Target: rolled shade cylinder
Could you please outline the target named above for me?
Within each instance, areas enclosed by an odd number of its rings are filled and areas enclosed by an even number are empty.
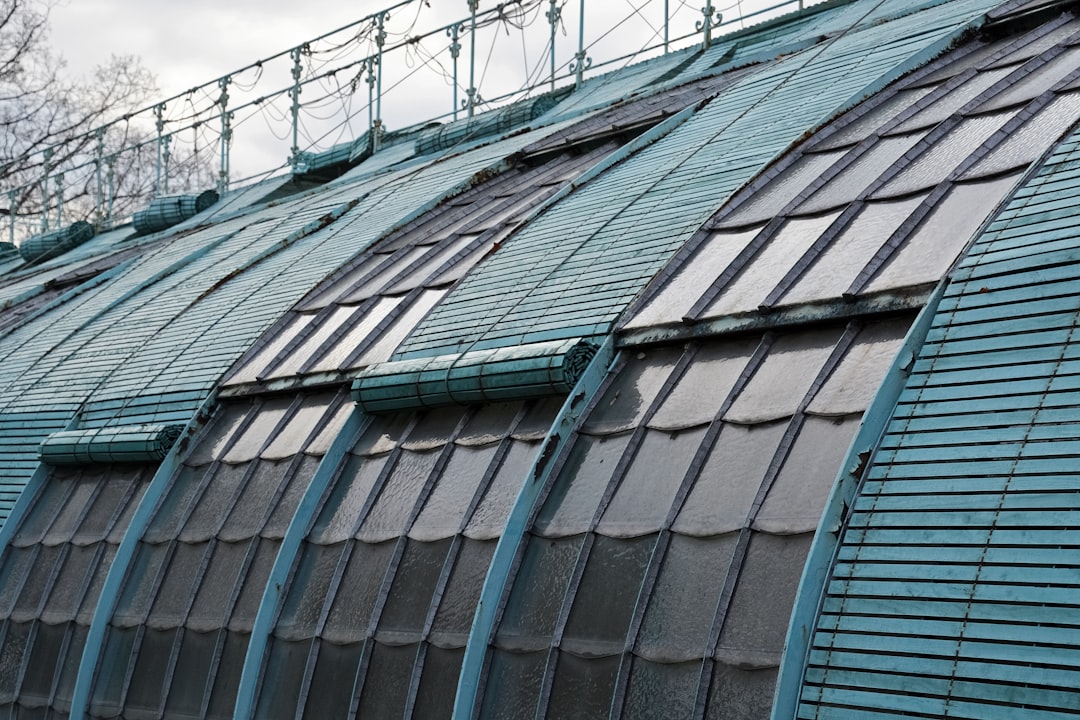
[[[533,120],[548,112],[569,92],[565,89],[533,98],[529,98],[473,118],[466,118],[424,130],[417,138],[415,148],[418,155],[449,149],[463,142],[482,138],[509,131],[522,124]]]
[[[516,400],[568,394],[596,354],[597,345],[581,338],[384,363],[367,368],[353,381],[353,399],[364,413],[375,414],[430,407]]]
[[[164,230],[188,219],[214,205],[220,198],[215,190],[207,190],[197,195],[171,195],[155,198],[146,209],[133,213],[133,224],[138,234],[147,234]]]
[[[145,424],[85,430],[56,432],[48,436],[39,446],[39,460],[50,465],[79,465],[99,463],[126,463],[161,462],[182,433],[183,425],[163,425]]]
[[[93,238],[96,232],[94,226],[84,221],[77,221],[67,227],[51,232],[29,238],[20,244],[19,251],[26,262],[42,260],[57,256]]]

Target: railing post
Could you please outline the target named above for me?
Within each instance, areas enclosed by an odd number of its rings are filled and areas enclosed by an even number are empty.
[[[580,87],[583,81],[583,71],[592,65],[592,59],[586,56],[584,45],[584,25],[585,19],[584,10],[585,0],[580,0],[579,13],[579,33],[578,51],[575,55],[575,61],[570,68],[575,74],[575,88]]]
[[[41,184],[41,196],[42,200],[41,217],[41,233],[47,232],[49,228],[48,217],[49,194],[48,183],[51,170],[51,160],[53,153],[52,148],[46,148],[43,153],[44,161],[44,173]]]
[[[16,206],[16,190],[13,189],[8,191],[9,205],[9,242],[14,245],[15,239]]]
[[[107,171],[106,175],[108,192],[107,207],[105,218],[105,228],[110,228],[113,221],[113,216],[115,193],[115,170],[116,154],[110,155],[107,161]]]
[[[289,93],[292,103],[291,111],[292,127],[292,143],[290,159],[291,169],[294,174],[299,171],[300,158],[298,140],[299,118],[300,103],[299,96],[302,90],[300,79],[302,75],[303,67],[301,60],[304,46],[300,46],[290,51],[290,56],[294,63],[291,72],[293,80],[293,86]]]
[[[166,108],[166,104],[162,103],[154,107],[155,125],[157,133],[156,178],[155,176],[154,194],[155,198],[161,194],[162,178],[162,143],[163,131],[165,123],[163,115]]]
[[[453,96],[452,107],[453,119],[457,121],[459,107],[458,100],[458,88],[459,84],[458,73],[458,59],[460,54],[461,46],[459,39],[459,35],[462,23],[456,23],[446,30],[447,34],[451,39],[449,50],[452,61],[453,85]]]
[[[709,0],[704,8],[702,8],[702,13],[704,17],[704,21],[697,21],[695,26],[698,31],[704,31],[704,37],[702,49],[706,50],[711,46],[712,34],[712,30],[721,24],[722,19],[722,15],[714,9],[711,0]],[[712,18],[715,14],[716,19],[714,23]]]
[[[57,228],[63,227],[64,176],[64,172],[58,172],[54,179],[54,184],[56,196],[57,210]]]
[[[103,176],[104,136],[105,128],[97,128],[96,135],[97,143],[95,153],[95,226],[100,230],[104,225],[104,214],[103,207],[104,203]]]
[[[162,139],[163,174],[162,177],[162,190],[166,195],[169,191],[169,172],[171,153],[171,134],[166,134]]]
[[[230,173],[230,155],[232,134],[231,125],[232,113],[227,110],[229,96],[227,90],[232,76],[226,76],[219,81],[220,92],[218,103],[220,110],[221,131],[220,140],[220,165],[218,187],[218,194],[223,196],[229,187]]]
[[[664,33],[664,55],[668,54],[669,50],[669,27],[670,21],[669,0],[664,0],[664,21],[663,25]]]
[[[470,63],[469,86],[467,93],[468,98],[466,102],[467,117],[472,118],[474,114],[476,104],[480,101],[475,82],[476,33],[476,16],[479,0],[468,0],[468,4],[471,16],[470,27]]]
[[[556,29],[558,23],[561,18],[561,10],[557,4],[558,0],[549,0],[550,4],[550,8],[545,14],[550,26],[550,87],[553,92],[555,88],[555,77],[556,73],[555,52]]]
[[[381,111],[383,50],[387,34],[385,30],[385,21],[389,16],[389,12],[383,11],[376,16],[376,28],[375,41],[377,49],[377,78],[375,119],[372,125],[371,137],[372,141],[371,145],[373,152],[377,152],[380,148],[383,129],[382,128]]]

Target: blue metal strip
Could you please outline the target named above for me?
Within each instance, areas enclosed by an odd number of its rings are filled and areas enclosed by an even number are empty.
[[[948,282],[946,277],[940,283],[913,324],[863,418],[841,466],[810,548],[797,591],[780,666],[773,703],[772,720],[789,720],[795,717],[798,706],[804,670],[809,654],[810,644],[825,586],[837,548],[841,528],[854,497],[866,464],[880,442],[921,347],[929,331]]]
[[[179,438],[156,471],[145,492],[118,547],[100,593],[84,646],[71,703],[70,720],[81,720],[88,711],[95,667],[102,651],[108,624],[117,603],[122,584],[144,531],[152,518],[158,502],[171,485],[171,479],[179,468],[181,454],[187,450],[197,432],[203,428],[216,402],[216,393],[211,393],[188,422]]]
[[[317,510],[322,496],[351,447],[370,421],[370,417],[354,410],[340,430],[322,459],[291,520],[266,583],[262,599],[253,625],[237,694],[234,716],[235,720],[248,720],[254,717],[257,699],[256,694],[262,663],[279,608],[284,599],[281,593],[305,536]]]
[[[542,450],[523,482],[493,555],[476,610],[466,647],[456,693],[453,716],[457,720],[467,720],[473,718],[481,698],[476,697],[481,679],[490,636],[493,631],[499,602],[503,594],[508,576],[519,548],[523,542],[529,519],[540,494],[557,464],[549,461],[559,455],[572,436],[580,413],[599,388],[615,359],[613,336],[608,336],[564,404],[541,446]]]

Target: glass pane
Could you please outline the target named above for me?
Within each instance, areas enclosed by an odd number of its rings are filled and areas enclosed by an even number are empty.
[[[245,485],[218,534],[224,540],[234,542],[253,537],[262,529],[272,508],[271,506],[287,481],[286,474],[293,464],[286,460],[278,462],[263,460],[255,460],[248,466],[249,476]],[[218,530],[216,525],[208,529],[211,534]]]
[[[527,442],[515,440],[480,503],[474,512],[465,531],[468,537],[479,540],[493,539],[501,536],[507,518],[526,478],[530,475],[540,444],[539,442]]]
[[[384,254],[377,254],[367,256],[353,261],[338,270],[319,288],[298,304],[300,310],[306,312],[312,312],[320,309],[334,301],[368,275],[379,265],[387,260],[388,256]]]
[[[116,548],[112,545],[106,545],[89,581],[89,586],[84,594],[76,619],[79,624],[88,626],[91,622],[106,578],[115,555]]]
[[[228,633],[224,639],[224,649],[215,675],[212,680],[213,684],[207,716],[208,720],[230,720],[233,716],[233,711],[241,674],[244,664],[248,641],[247,635],[239,635],[235,633]]]
[[[283,538],[299,504],[320,462],[320,458],[305,455],[294,470],[293,475],[284,492],[273,509],[268,520],[261,530],[260,535],[265,538]],[[233,526],[229,523],[223,530],[221,537],[227,539],[226,532],[234,532],[238,535],[247,533],[238,526]]]
[[[290,642],[277,638],[271,638],[268,657],[257,703],[256,717],[267,718],[279,716],[290,717],[294,715],[294,709],[298,704],[301,685],[304,677],[311,641]]]
[[[734,665],[757,667],[778,666],[796,592],[813,533],[795,536],[775,536],[754,532],[723,627],[716,658]]]
[[[279,428],[271,443],[261,454],[261,458],[274,460],[288,458],[299,452],[312,432],[328,409],[332,396],[326,394],[303,398],[301,406],[283,428]]]
[[[799,213],[817,213],[846,205],[853,201],[898,160],[925,136],[925,132],[912,133],[881,138],[841,172],[815,193],[797,209]]]
[[[901,346],[912,320],[910,316],[867,324],[860,332],[856,340],[836,369],[809,404],[807,411],[814,414],[840,416],[863,412],[868,407]]]
[[[534,532],[547,537],[565,536],[586,531],[589,527],[615,468],[623,454],[632,432],[610,437],[595,437],[580,435],[540,512],[534,524]]]
[[[447,539],[431,543],[408,541],[394,577],[378,626],[377,640],[393,644],[418,642],[431,606],[435,589],[446,562],[451,540]]]
[[[206,692],[209,673],[217,651],[217,633],[201,633],[188,630],[184,634],[166,705],[167,716],[193,718],[204,716],[203,703]]]
[[[167,559],[168,546],[140,543],[136,551],[133,565],[125,576],[125,581],[112,620],[113,624],[122,627],[137,625],[144,622],[157,589],[158,583],[163,572],[163,566]]]
[[[435,271],[439,270],[447,261],[475,240],[475,236],[465,235],[456,238],[440,250],[433,247],[426,248],[427,252],[420,265],[409,271],[404,277],[391,287],[386,290],[387,295],[402,294],[425,283]]]
[[[733,404],[725,418],[728,422],[749,423],[758,423],[791,416],[803,400],[813,381],[832,351],[841,333],[840,329],[824,329],[818,331],[788,334],[778,337],[773,343],[765,359]]]
[[[925,194],[900,200],[872,202],[867,203],[855,218],[818,257],[782,299],[781,304],[794,304],[840,298],[855,280],[861,271],[893,233],[922,201]]]
[[[56,517],[42,541],[50,546],[68,542],[81,522],[98,488],[98,482],[84,476],[72,484],[72,489],[67,502]]]
[[[1017,111],[1006,111],[997,113],[966,118],[943,138],[936,142],[906,169],[873,196],[877,198],[892,197],[912,193],[929,188],[941,182],[1009,120]]]
[[[457,533],[467,519],[464,516],[499,446],[493,444],[481,447],[469,447],[455,446],[451,457],[418,518],[409,532],[409,537],[424,541],[431,541],[449,537]]]
[[[495,649],[492,654],[480,716],[484,720],[518,720],[535,716],[537,703],[547,661],[547,651],[524,653],[507,652]]]
[[[382,297],[366,308],[361,317],[354,317],[353,324],[347,332],[331,347],[325,351],[323,355],[311,368],[311,372],[324,372],[342,370],[346,364],[347,358],[359,347],[364,344],[376,329],[403,300],[404,296]]]
[[[1074,19],[1048,32],[1043,32],[1042,27],[1035,29],[1010,53],[996,64],[1014,64],[1028,58],[1041,54],[1048,49],[1061,43],[1080,30],[1080,24]]]
[[[710,690],[708,705],[705,716],[706,720],[748,720],[768,717],[772,708],[777,671],[775,667],[753,669],[720,663],[714,667],[713,680]]]
[[[328,642],[322,642],[319,647],[318,656],[304,710],[304,717],[315,719],[348,717],[353,695],[355,679],[364,647],[362,643],[341,646]]]
[[[521,412],[524,404],[518,401],[508,403],[496,403],[479,407],[455,439],[455,444],[469,446],[481,446],[493,444],[508,436],[514,421]]]
[[[249,542],[239,543],[230,543],[220,542],[215,544],[209,565],[203,577],[186,626],[198,632],[207,632],[224,626],[227,621],[233,594],[241,578],[242,565],[251,547]]]
[[[186,542],[201,542],[213,537],[221,527],[245,485],[250,482],[249,474],[250,464],[246,463],[239,465],[221,465],[215,468],[212,480],[206,485],[206,490],[198,500],[195,509],[180,530],[179,538]]]
[[[468,414],[468,410],[458,407],[447,407],[425,411],[419,414],[419,420],[409,433],[408,437],[401,442],[401,447],[413,451],[423,451],[443,448],[454,439],[457,429]]]
[[[574,599],[561,644],[562,649],[582,656],[619,655],[624,646],[632,614],[637,603],[642,581],[656,542],[656,535],[629,540],[609,538],[598,534],[593,545]]]
[[[592,434],[609,434],[637,426],[654,400],[682,353],[681,347],[665,347],[640,350],[608,387],[583,426],[583,431]]]
[[[452,699],[456,697],[458,678],[464,654],[464,649],[444,649],[428,646],[412,717],[435,720],[451,718],[453,707]]]
[[[791,219],[785,224],[704,312],[702,317],[712,317],[756,311],[760,305],[789,271],[840,215],[836,212],[822,216]]]
[[[395,466],[382,488],[378,498],[356,537],[367,542],[378,542],[404,534],[408,529],[406,524],[432,471],[442,451],[432,450],[423,452],[405,451],[401,453]]]
[[[748,200],[723,220],[723,226],[728,227],[743,226],[767,221],[779,215],[784,208],[801,192],[844,154],[843,150],[803,155],[793,164],[771,179]]]
[[[169,660],[180,631],[175,629],[163,630],[148,628],[142,636],[132,678],[124,705],[125,714],[130,717],[137,713],[155,716],[159,715],[164,701],[164,693],[167,689]]]
[[[979,110],[999,109],[1019,103],[1026,102],[1048,90],[1063,79],[1080,65],[1080,48],[1073,47],[1011,84],[1007,90],[999,94]]]
[[[788,423],[781,422],[748,426],[727,424],[721,431],[717,442],[672,528],[677,532],[690,535],[703,536],[727,533],[741,528],[745,523],[752,503]]]
[[[179,626],[185,622],[187,611],[198,586],[197,580],[198,574],[208,548],[208,543],[200,543],[195,545],[179,542],[174,544],[174,551],[148,619],[147,624],[156,628],[169,628]]]
[[[350,291],[341,298],[340,302],[352,304],[358,303],[378,294],[384,294],[383,289],[393,278],[403,271],[411,264],[428,252],[429,248],[425,247],[412,247],[388,256],[385,262],[380,265],[377,273],[372,275],[358,287]]]
[[[620,660],[618,656],[594,659],[580,658],[563,651],[559,656],[547,711],[547,715],[552,718],[589,720],[608,716]]]
[[[315,318],[316,314],[306,314],[294,313],[290,322],[274,334],[269,342],[250,359],[244,362],[242,366],[228,379],[227,384],[236,384],[254,382],[264,377],[265,368],[284,351],[287,345],[300,335],[311,323]]]
[[[685,718],[693,716],[701,669],[700,662],[672,664],[655,663],[639,658],[634,658],[622,715],[623,720],[653,720],[660,717]]]
[[[12,544],[19,547],[25,547],[39,543],[63,507],[68,495],[75,487],[70,477],[60,477],[60,473],[67,473],[59,468],[50,473],[49,481],[45,483],[27,515],[21,523],[12,540]]]
[[[25,621],[37,618],[44,594],[49,587],[49,578],[62,560],[61,547],[40,546],[36,557],[28,573],[10,618],[19,621]]]
[[[699,349],[687,369],[648,424],[651,429],[678,430],[709,423],[717,414],[759,343],[756,337],[718,342],[711,342]]]
[[[512,434],[513,438],[520,440],[534,441],[543,439],[548,433],[565,402],[564,398],[548,398],[531,401],[525,417],[518,425]]]
[[[635,457],[598,525],[597,532],[613,537],[632,537],[658,531],[672,510],[671,505],[706,431],[706,426],[672,433],[664,431],[648,430]]]
[[[36,626],[36,632],[27,653],[27,662],[19,695],[19,703],[24,706],[38,706],[47,705],[50,697],[54,680],[58,672],[69,624],[51,625],[39,622]]]
[[[954,88],[936,101],[897,128],[898,132],[905,132],[918,128],[926,128],[936,125],[958,111],[977,96],[1014,71],[1015,66],[979,72],[958,87]]]
[[[815,147],[828,148],[835,148],[860,142],[934,89],[933,85],[903,90],[889,96],[846,126]],[[864,104],[855,108],[852,112],[858,112],[868,104]]]
[[[479,541],[463,539],[452,573],[441,600],[432,629],[432,641],[442,647],[455,646],[464,647],[472,624],[476,608],[495,546],[495,541]]]
[[[964,179],[996,174],[1019,168],[1025,167],[1035,160],[1070,128],[1080,114],[1080,93],[1070,93],[1056,98],[1031,119],[1014,132],[985,158],[964,175]]]
[[[189,515],[192,503],[197,501],[199,495],[207,481],[206,474],[212,474],[217,470],[217,466],[202,466],[194,468],[181,465],[179,471],[173,478],[172,484],[159,505],[143,537],[145,541],[153,543],[166,542],[177,537],[181,528],[181,524]]]
[[[865,292],[872,292],[923,283],[937,282],[965,247],[984,219],[995,210],[1019,178],[1014,174],[982,182],[957,184],[918,228],[867,287]]]
[[[47,623],[55,625],[75,618],[85,591],[93,576],[98,564],[98,545],[84,547],[70,546],[60,571],[48,596],[41,616]]]
[[[522,652],[547,648],[582,544],[583,536],[555,540],[536,537],[529,538],[524,557],[516,578],[500,625],[497,630],[496,643],[498,647]]]
[[[327,547],[305,544],[292,580],[275,629],[275,634],[286,640],[299,640],[312,637],[326,600],[327,593],[345,548],[343,543]]]
[[[719,600],[738,539],[737,532],[703,539],[672,534],[656,583],[650,598],[635,649],[638,654],[655,662],[670,663],[700,659],[704,655]]]
[[[656,281],[665,284],[655,297],[626,323],[628,329],[647,327],[665,323],[681,323],[694,304],[737,256],[757,235],[761,229],[760,225],[750,230],[713,233],[692,258],[682,264],[672,277]]]
[[[768,494],[754,522],[753,528],[766,532],[780,534],[790,534],[816,531],[827,498],[839,473],[844,456],[861,421],[861,415],[854,415],[844,418],[807,417],[786,461]]]
[[[110,471],[100,485],[100,491],[92,507],[72,537],[75,544],[84,545],[104,540],[114,528],[115,524],[123,515],[128,503],[137,503],[145,488],[146,479],[141,471]]]
[[[228,463],[239,463],[248,461],[255,458],[268,439],[273,435],[276,428],[293,400],[288,397],[277,397],[267,401],[259,409],[255,418],[227,452],[222,461]]]
[[[326,640],[340,645],[352,643],[364,639],[367,635],[376,601],[395,551],[396,543],[391,541],[375,545],[359,542],[354,544],[340,585],[337,590],[322,636]]]
[[[98,670],[94,682],[90,706],[91,712],[100,717],[114,717],[120,714],[123,689],[133,649],[136,633],[135,629],[118,629],[111,626],[107,633],[102,657],[99,661]],[[0,688],[6,687],[7,665],[0,662]],[[5,643],[12,641],[10,631]],[[6,651],[0,658],[8,656]]]
[[[319,544],[328,544],[340,542],[354,535],[361,518],[361,514],[388,459],[387,455],[363,458],[350,454],[346,460],[346,465],[335,485],[328,500],[322,509],[309,537],[310,541]]]
[[[327,313],[320,313],[318,323],[311,323],[311,331],[301,343],[288,352],[287,359],[264,376],[270,378],[278,378],[294,376],[300,372],[301,367],[308,362],[319,348],[348,322],[350,322],[357,311],[355,306],[338,306]]]
[[[387,718],[404,716],[413,669],[417,656],[417,645],[411,645],[400,647],[374,643],[372,657],[364,682],[357,717]]]
[[[391,325],[381,333],[378,340],[357,360],[348,364],[349,368],[342,369],[365,367],[375,363],[390,360],[393,353],[401,342],[418,324],[428,312],[443,297],[447,289],[425,290]]]
[[[273,564],[276,558],[280,544],[275,541],[262,539],[257,541],[254,558],[247,571],[246,577],[241,579],[242,585],[228,626],[231,633],[250,633]]]
[[[355,411],[352,402],[343,402],[332,411],[333,415],[307,446],[304,450],[306,454],[320,457],[326,453],[351,415]]]

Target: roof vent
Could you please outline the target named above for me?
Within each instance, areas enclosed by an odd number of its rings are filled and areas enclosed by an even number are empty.
[[[569,394],[597,352],[597,345],[581,338],[383,363],[365,369],[353,383],[353,398],[364,413],[373,414],[432,407],[490,402],[500,402]]]
[[[171,195],[155,198],[146,209],[136,212],[133,217],[133,224],[137,232],[143,235],[164,230],[188,219],[214,205],[220,197],[215,190],[207,190],[197,195]]]
[[[57,256],[93,238],[96,232],[94,226],[84,221],[78,221],[62,229],[29,238],[22,243],[18,250],[26,262],[38,261]]]
[[[63,431],[50,434],[39,446],[39,460],[50,465],[63,465],[105,463],[134,463],[161,462],[179,437],[184,425],[164,425],[144,424],[86,430]]]

